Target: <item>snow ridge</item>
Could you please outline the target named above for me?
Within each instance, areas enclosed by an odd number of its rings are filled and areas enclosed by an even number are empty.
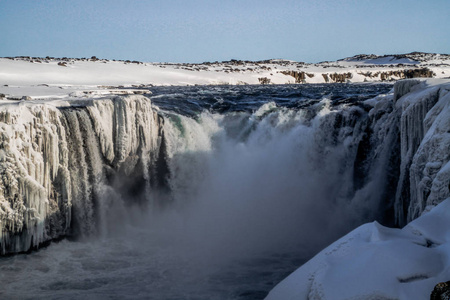
[[[280,300],[293,299],[428,299],[434,286],[439,282],[447,281],[449,274],[449,225],[450,197],[433,209],[401,229],[387,228],[375,222],[362,225],[326,248],[280,283],[269,294],[266,300],[275,299]]]

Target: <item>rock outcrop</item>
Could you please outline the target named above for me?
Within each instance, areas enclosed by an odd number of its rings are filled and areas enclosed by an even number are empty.
[[[437,284],[433,290],[430,296],[430,300],[449,300],[450,298],[450,281],[446,281],[448,282],[442,282]]]
[[[314,77],[314,74],[301,71],[302,72],[294,71],[281,71],[278,73],[282,73],[282,74],[294,77],[295,81],[295,83],[305,83],[307,77],[311,78]]]

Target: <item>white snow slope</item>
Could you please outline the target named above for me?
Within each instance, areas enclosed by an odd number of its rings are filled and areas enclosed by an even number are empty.
[[[223,62],[192,64],[147,63],[137,62],[100,60],[96,58],[88,59],[18,57],[14,58],[0,58],[0,93],[14,97],[31,96],[31,98],[67,95],[78,90],[92,90],[104,89],[109,86],[186,85],[218,85],[263,84],[317,83],[336,82],[365,82],[388,81],[416,77],[423,77],[446,78],[450,77],[450,55],[421,53],[410,53],[412,54],[379,56],[371,55],[360,55],[333,62],[325,62],[314,64],[282,60],[269,60],[256,62],[235,60]]]
[[[396,83],[393,99],[395,101],[394,118],[400,118],[401,169],[396,201],[396,212],[407,211],[407,220],[397,220],[400,224],[410,222],[402,229],[385,228],[376,222],[363,225],[343,237],[326,248],[275,287],[268,296],[266,300],[312,299],[428,299],[436,283],[450,280],[450,168],[450,84],[432,80],[422,81],[411,80]],[[387,102],[374,99],[369,101],[374,105],[373,114],[383,110]],[[393,126],[390,118],[384,121],[386,128]],[[402,181],[408,187],[403,187]]]
[[[266,300],[311,299],[429,299],[432,290],[437,283],[450,280],[450,197],[441,204],[410,223],[402,229],[393,229],[384,227],[376,222],[362,225],[323,250],[312,259],[280,283],[271,291]]]

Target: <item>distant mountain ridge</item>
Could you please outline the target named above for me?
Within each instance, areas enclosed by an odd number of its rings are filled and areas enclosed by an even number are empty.
[[[420,63],[438,60],[449,61],[450,64],[450,54],[445,54],[421,52],[410,52],[412,53],[398,54],[387,54],[383,55],[369,54],[359,54],[349,57],[339,59],[335,61],[324,61],[316,63],[311,63],[280,58],[276,58],[261,60],[248,60],[232,59],[225,61],[217,61],[211,62],[207,61],[200,63],[181,63],[159,62],[152,62],[156,64],[161,63],[161,64],[198,65],[206,65],[224,63],[238,64],[247,63],[268,63],[275,64],[298,63],[309,65],[317,65],[335,62],[353,61],[354,62],[369,61],[381,59],[388,59],[394,63],[397,61],[404,59],[408,59],[415,63]],[[1,57],[4,58],[14,60],[21,60],[33,62],[46,61],[115,61],[138,64],[143,62],[135,60],[105,59],[95,57],[97,56],[79,58],[61,57],[61,58],[49,56],[44,57],[22,56],[17,56],[13,57]]]
[[[354,61],[371,60],[383,58],[390,58],[393,60],[409,59],[416,62],[427,62],[433,60],[450,60],[450,54],[425,53],[427,52],[412,52],[405,54],[389,54],[385,55],[365,54],[360,54],[350,57],[338,60],[339,61]]]

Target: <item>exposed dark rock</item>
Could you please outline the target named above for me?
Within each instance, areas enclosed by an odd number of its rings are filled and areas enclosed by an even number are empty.
[[[265,84],[270,84],[271,82],[271,80],[269,78],[265,77],[260,77],[262,78],[258,78],[258,79],[260,83],[260,84],[264,85]]]
[[[436,74],[432,71],[427,68],[416,68],[414,69],[394,70],[382,72],[369,72],[371,71],[363,72],[358,72],[358,74],[371,78],[377,78],[379,77],[381,81],[393,80],[396,79],[419,78],[433,78]]]
[[[295,78],[295,83],[305,83],[306,79],[306,75],[307,76],[310,78],[314,77],[314,74],[310,74],[302,71],[301,72],[295,71],[281,71],[279,72],[285,75],[291,76]]]
[[[352,78],[353,77],[351,73],[349,72],[347,73],[337,73],[329,74],[330,79],[334,82],[339,83],[345,83],[347,80]]]
[[[420,69],[405,70],[404,72],[405,76],[405,78],[430,78],[434,76],[435,75],[434,72],[433,72],[427,68],[422,68]]]
[[[430,300],[450,300],[450,281],[446,281],[448,282],[442,282],[437,284],[432,292],[430,296]]]

